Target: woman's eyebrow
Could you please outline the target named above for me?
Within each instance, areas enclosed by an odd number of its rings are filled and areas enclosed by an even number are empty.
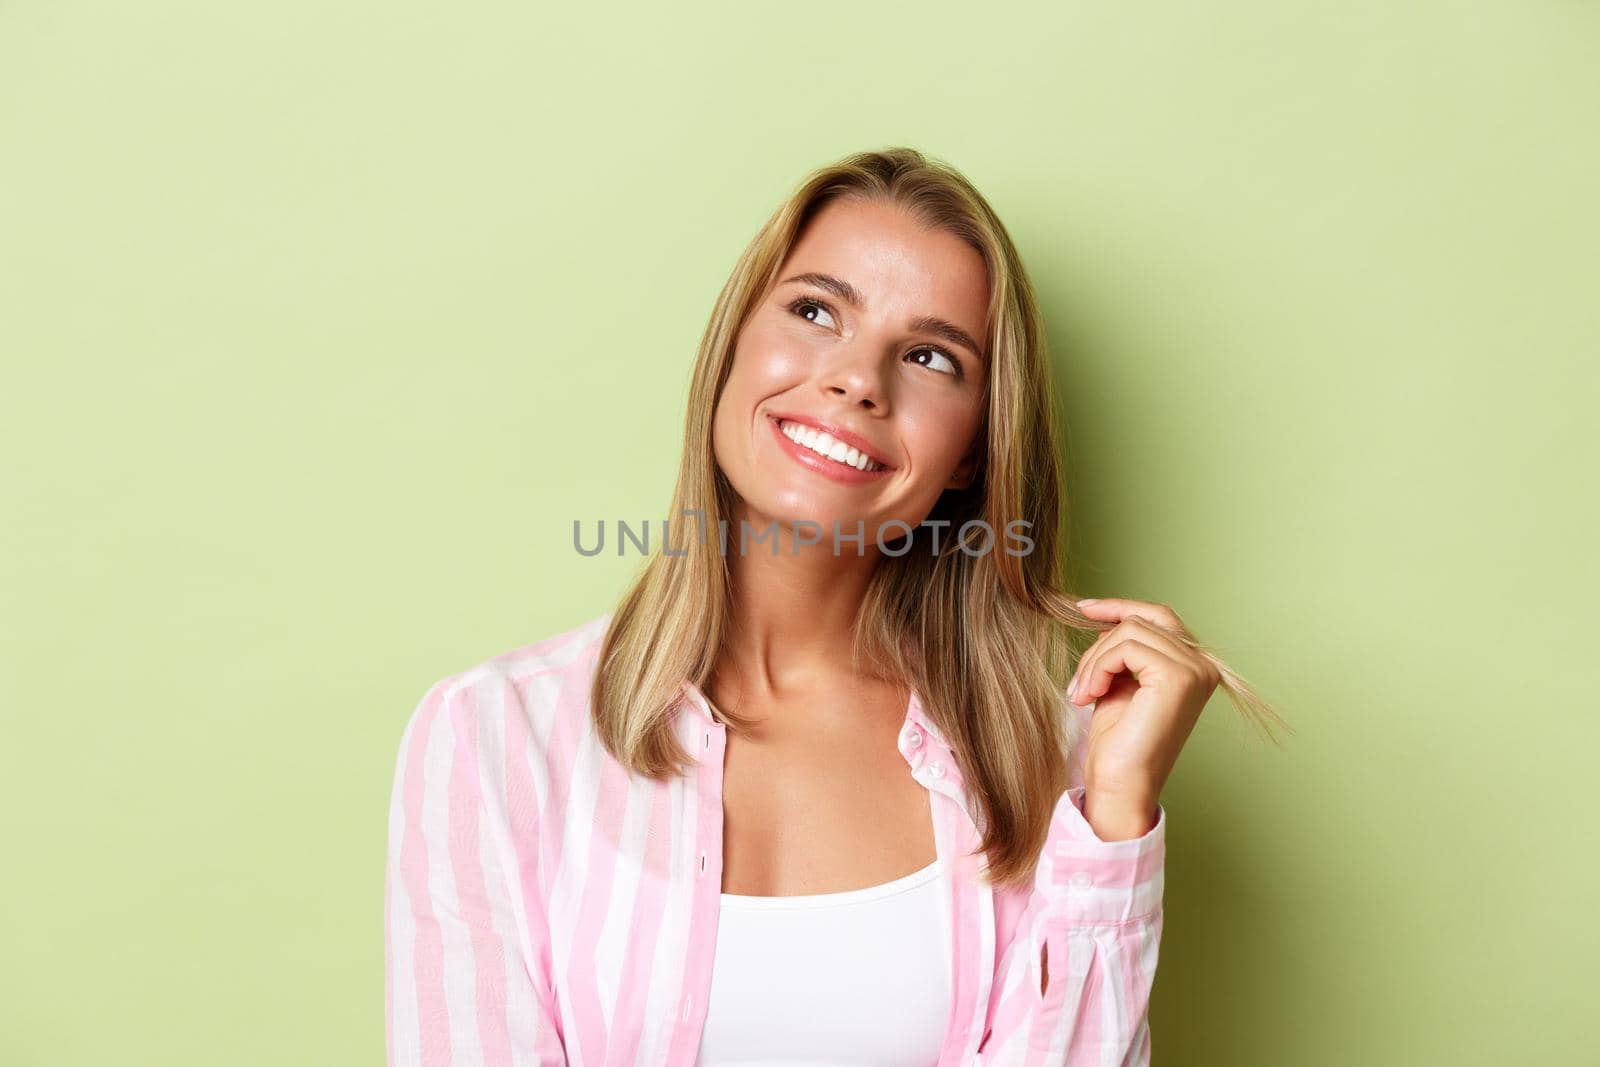
[[[829,292],[851,306],[859,309],[864,302],[861,296],[848,282],[827,274],[816,272],[806,272],[786,278],[781,284],[797,283],[810,284]]]
[[[923,317],[911,324],[914,331],[931,333],[942,338],[950,343],[967,348],[973,356],[981,361],[984,357],[981,349],[976,342],[967,332],[947,321],[933,317]]]
[[[800,283],[813,285],[830,293],[857,310],[863,306],[864,300],[855,288],[845,281],[834,276],[818,272],[804,272],[785,279],[780,284]],[[983,359],[982,349],[968,333],[952,323],[933,316],[923,316],[911,324],[912,331],[931,333],[952,344],[959,345],[967,349],[978,359]]]

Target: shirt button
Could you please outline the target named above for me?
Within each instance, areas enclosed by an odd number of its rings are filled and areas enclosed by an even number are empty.
[[[942,777],[944,773],[944,767],[941,762],[935,761],[928,765],[928,772],[931,777],[936,778]]]
[[[921,745],[923,738],[922,734],[914,728],[910,728],[905,733],[903,737],[904,744],[909,748],[915,748]]]
[[[1087,888],[1093,885],[1093,878],[1088,872],[1082,871],[1078,871],[1071,876],[1070,884],[1078,888]]]
[[[683,1021],[687,1021],[690,1016],[693,1000],[692,993],[684,999],[681,1017]]]

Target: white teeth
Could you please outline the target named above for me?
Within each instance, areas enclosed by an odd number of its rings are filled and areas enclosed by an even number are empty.
[[[780,429],[786,437],[829,459],[869,472],[882,469],[882,465],[870,459],[856,449],[832,438],[829,434],[802,425],[789,422],[780,422]]]

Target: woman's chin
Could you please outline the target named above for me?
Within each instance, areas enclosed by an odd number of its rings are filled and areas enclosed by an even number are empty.
[[[748,508],[743,520],[749,527],[748,537],[766,534],[774,522],[783,533],[785,549],[790,543],[790,531],[803,544],[808,540],[830,544],[836,530],[844,551],[850,551],[858,536],[870,545],[878,524],[878,520],[857,510],[828,506],[819,502],[802,504],[791,502],[768,509]],[[737,534],[739,520],[731,520],[729,526],[730,537]],[[891,539],[902,532],[896,527],[884,532],[884,536]]]

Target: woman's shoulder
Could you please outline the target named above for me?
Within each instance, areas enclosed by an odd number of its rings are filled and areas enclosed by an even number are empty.
[[[611,614],[607,612],[564,631],[495,654],[435,682],[432,689],[444,694],[504,685],[525,683],[542,675],[571,673],[583,670],[597,660]]]
[[[612,613],[608,612],[563,631],[493,655],[435,681],[420,698],[404,727],[401,742],[402,753],[421,736],[429,747],[448,742],[438,735],[447,734],[457,743],[464,743],[481,759],[514,744],[545,746],[556,732],[552,728],[562,715],[585,715],[594,671]]]

